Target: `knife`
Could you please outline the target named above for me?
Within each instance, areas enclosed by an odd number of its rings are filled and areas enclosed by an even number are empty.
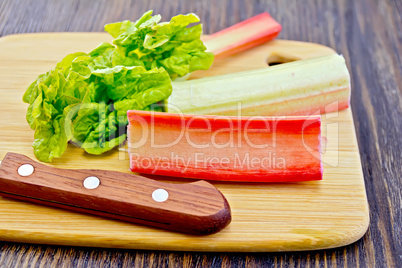
[[[211,234],[219,231],[229,224],[231,220],[231,213],[229,204],[223,194],[211,184],[202,180],[189,183],[168,183],[157,181],[137,175],[113,171],[89,169],[61,169],[41,164],[23,155],[15,153],[7,153],[0,165],[0,195],[2,196],[96,215],[190,234]]]

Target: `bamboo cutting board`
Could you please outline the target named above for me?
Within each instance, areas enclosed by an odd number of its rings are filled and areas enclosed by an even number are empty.
[[[368,228],[369,219],[366,195],[351,110],[347,109],[340,112],[323,115],[324,177],[322,181],[277,184],[249,183],[212,183],[225,195],[231,206],[233,219],[230,225],[219,233],[207,236],[194,236],[170,232],[132,224],[8,199],[0,197],[0,240],[23,242],[65,245],[163,250],[204,251],[241,251],[254,252],[309,250],[336,247],[349,244],[361,238]],[[68,53],[79,51],[88,52],[103,41],[111,41],[109,35],[102,33],[51,33],[6,36],[0,39],[0,160],[8,152],[22,153],[34,159],[32,147],[33,132],[25,121],[27,104],[22,102],[22,96],[27,86],[40,74],[49,70]],[[216,61],[210,71],[200,71],[193,74],[192,78],[266,67],[268,62],[284,62],[334,53],[332,49],[316,44],[277,40],[238,55]],[[99,157],[88,155],[81,150],[69,145],[68,151],[51,165],[61,168],[94,168],[129,172],[129,163],[127,154],[122,147]]]

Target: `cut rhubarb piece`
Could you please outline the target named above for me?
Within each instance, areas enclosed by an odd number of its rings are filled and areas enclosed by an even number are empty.
[[[283,117],[244,117],[210,116],[175,114],[130,110],[128,114],[128,144],[130,159],[130,168],[133,172],[210,180],[253,182],[283,182],[317,180],[322,179],[323,171],[321,162],[320,145],[321,121],[319,115],[297,117],[293,116]]]
[[[220,31],[213,34],[205,38],[203,38],[204,44],[207,48],[207,51],[214,53],[216,59],[217,58],[224,57],[232,55],[259,45],[269,41],[277,37],[281,30],[281,25],[276,21],[269,14],[265,12]]]
[[[166,107],[167,112],[178,113],[224,115],[235,115],[239,116],[260,115],[270,116],[279,115],[305,115],[326,113],[344,109],[349,107],[350,93],[350,76],[343,57],[336,54],[326,56],[296,61],[260,69],[186,81],[173,83],[173,91],[167,102]]]

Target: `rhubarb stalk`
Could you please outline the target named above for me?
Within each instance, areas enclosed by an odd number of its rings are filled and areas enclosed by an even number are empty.
[[[320,148],[320,137],[321,125],[320,116],[286,117],[239,117],[217,116],[201,116],[132,110],[128,114],[129,123],[128,130],[128,143],[130,159],[130,168],[133,172],[210,180],[256,182],[281,182],[315,180],[322,180],[322,171]]]
[[[298,61],[269,67],[261,69],[203,78],[181,82],[174,82],[172,94],[168,99],[166,108],[167,112],[177,113],[224,115],[266,115],[270,116],[277,115],[298,115],[321,114],[344,109],[349,106],[350,90],[350,76],[343,57],[336,54]]]
[[[213,34],[207,37],[203,40],[208,52],[214,53],[215,58],[219,58],[229,56],[243,51],[267,42],[277,37],[281,30],[281,25],[277,22],[266,12],[260,14]]]

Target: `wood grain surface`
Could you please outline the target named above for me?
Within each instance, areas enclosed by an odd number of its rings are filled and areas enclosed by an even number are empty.
[[[349,0],[329,1],[316,0],[300,1],[163,1],[45,1],[31,1],[3,0],[0,4],[0,36],[16,33],[60,31],[101,31],[104,23],[125,19],[134,19],[148,9],[153,9],[166,18],[178,13],[195,12],[200,16],[206,33],[212,33],[263,11],[269,12],[284,26],[279,38],[320,43],[331,47],[345,56],[352,75],[352,104],[370,209],[371,223],[368,233],[355,244],[337,249],[308,252],[264,254],[190,253],[77,248],[6,243],[0,243],[0,266],[15,267],[63,267],[135,266],[142,267],[202,267],[254,266],[277,267],[357,267],[401,267],[401,232],[402,215],[401,210],[401,131],[402,102],[401,67],[401,17],[402,7],[400,1]]]

